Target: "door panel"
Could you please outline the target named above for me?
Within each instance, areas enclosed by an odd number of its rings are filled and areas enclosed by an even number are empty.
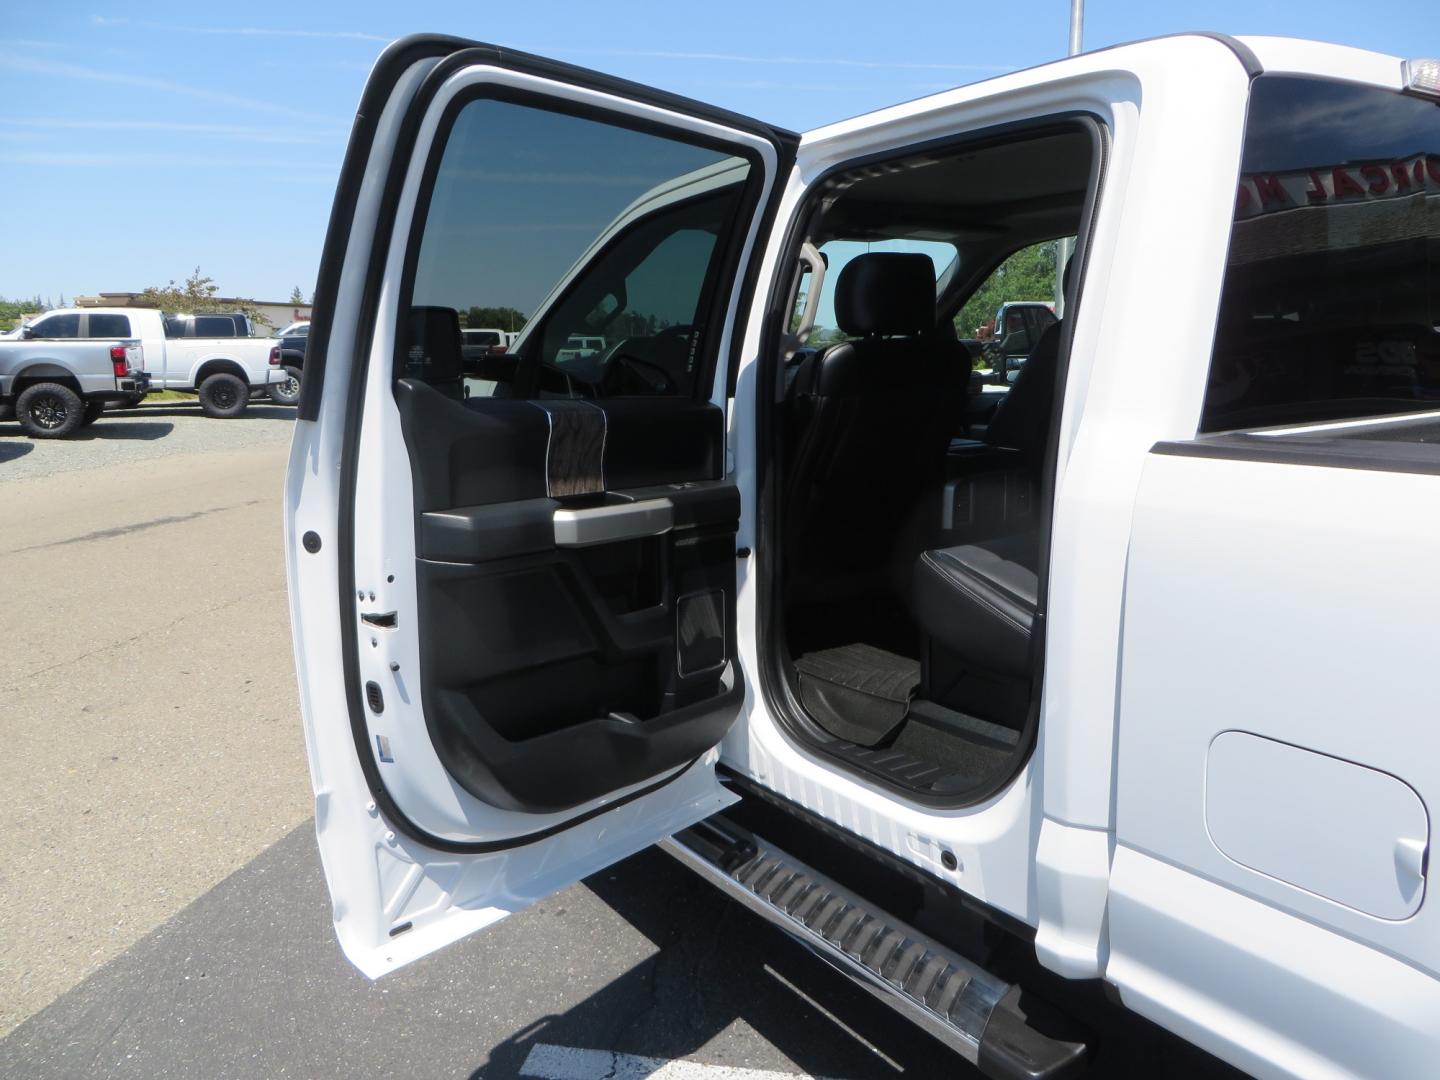
[[[346,955],[372,976],[417,957],[731,802],[713,775],[714,748],[734,718],[744,686],[735,656],[735,541],[740,499],[725,470],[725,413],[710,400],[728,364],[739,288],[795,137],[679,99],[531,57],[457,44],[448,58],[411,43],[397,49],[414,60],[404,74],[381,62],[390,95],[367,158],[352,147],[345,167],[379,179],[382,197],[342,231],[357,260],[320,285],[334,294],[334,325],[317,327],[317,341],[355,341],[354,353],[319,357],[325,388],[314,423],[298,430],[288,485],[292,603],[322,852]],[[462,326],[524,324],[513,350],[478,364],[460,349]],[[327,576],[341,598],[338,623],[309,600]],[[334,522],[303,537],[297,522],[322,520],[336,506]]]

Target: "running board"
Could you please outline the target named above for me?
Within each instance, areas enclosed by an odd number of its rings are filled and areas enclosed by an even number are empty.
[[[786,932],[871,993],[996,1080],[1057,1080],[1074,1075],[1084,1065],[1085,1044],[1055,1038],[1032,1027],[1020,1002],[1020,990],[898,920],[760,838],[717,816],[662,841],[660,847],[754,912]]]

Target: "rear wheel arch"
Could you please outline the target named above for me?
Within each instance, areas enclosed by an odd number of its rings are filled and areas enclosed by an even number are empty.
[[[204,361],[197,370],[193,382],[194,387],[198,389],[204,381],[214,375],[223,373],[234,375],[244,381],[248,386],[252,381],[247,371],[238,361],[228,358],[215,358]]]
[[[16,397],[28,387],[41,383],[53,383],[65,386],[78,394],[82,394],[82,387],[77,377],[68,369],[56,364],[41,363],[32,365],[16,376],[13,386],[13,393]]]

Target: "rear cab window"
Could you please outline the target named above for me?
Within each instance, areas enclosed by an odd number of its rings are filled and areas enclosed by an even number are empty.
[[[127,338],[131,337],[130,319],[126,316],[117,314],[88,314],[87,319],[87,329],[86,336],[90,338]]]
[[[1262,75],[1253,85],[1222,297],[1199,429],[1202,434],[1228,433],[1334,449],[1342,443],[1375,447],[1440,442],[1440,102],[1389,90],[1316,78]]]
[[[234,337],[239,336],[239,329],[236,319],[231,316],[197,316],[193,321],[193,334],[198,337]]]

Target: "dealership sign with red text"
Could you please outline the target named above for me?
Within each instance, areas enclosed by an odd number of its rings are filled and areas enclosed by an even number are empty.
[[[1242,177],[1238,188],[1235,217],[1241,219],[1284,210],[1425,194],[1440,195],[1440,154],[1417,154],[1404,160],[1372,161],[1284,172],[1255,173]]]

